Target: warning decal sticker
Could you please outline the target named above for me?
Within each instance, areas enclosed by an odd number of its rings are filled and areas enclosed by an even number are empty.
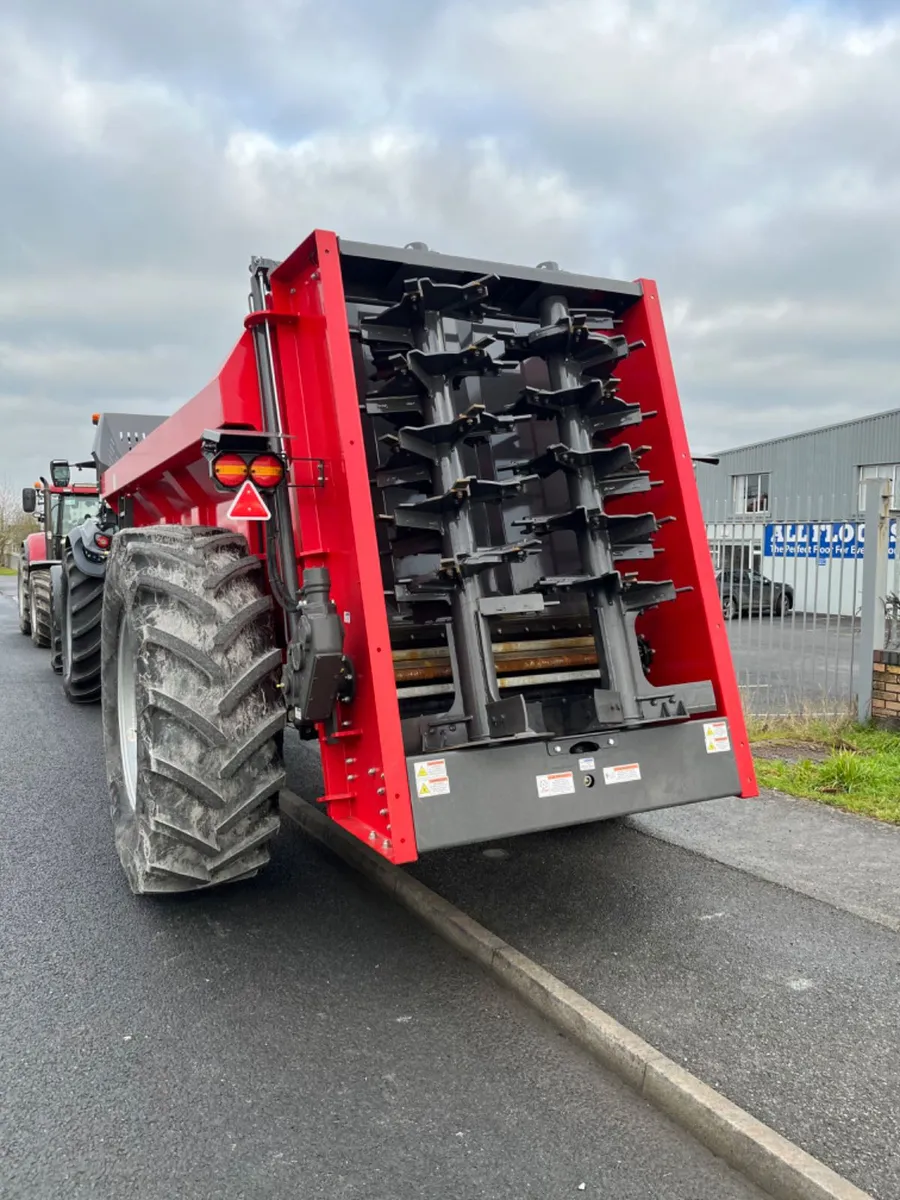
[[[579,758],[579,771],[593,771],[596,769],[595,758],[591,756]]]
[[[415,773],[417,796],[424,797],[449,794],[450,786],[445,759],[424,760],[415,764]]]
[[[640,767],[638,763],[630,763],[603,768],[604,780],[606,784],[613,784],[634,781],[639,781],[641,778]]]
[[[537,789],[539,797],[547,797],[575,793],[574,775],[572,771],[566,771],[536,776]]]
[[[723,721],[704,723],[704,732],[707,754],[731,751],[727,722]]]

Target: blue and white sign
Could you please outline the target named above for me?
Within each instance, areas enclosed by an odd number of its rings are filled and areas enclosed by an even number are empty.
[[[863,522],[831,523],[778,523],[766,525],[764,535],[764,556],[775,558],[814,559],[820,561],[839,558],[860,558],[864,555],[865,527]],[[889,558],[894,559],[896,555],[897,521],[891,518],[889,529]]]

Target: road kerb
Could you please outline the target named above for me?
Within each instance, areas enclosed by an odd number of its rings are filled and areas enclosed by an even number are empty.
[[[287,790],[280,795],[283,814],[421,919],[431,929],[479,964],[545,1019],[617,1075],[718,1156],[778,1200],[873,1200],[869,1195],[691,1074],[581,995],[400,868],[392,864],[334,823],[319,809]]]

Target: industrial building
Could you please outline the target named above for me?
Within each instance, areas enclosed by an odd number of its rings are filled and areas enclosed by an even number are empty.
[[[721,452],[716,465],[697,462],[696,473],[713,558],[717,569],[734,571],[738,566],[792,587],[797,611],[853,615],[859,611],[864,535],[865,480],[884,476],[893,482],[892,506],[900,506],[900,408],[862,418]],[[896,528],[891,520],[890,557],[895,562]]]

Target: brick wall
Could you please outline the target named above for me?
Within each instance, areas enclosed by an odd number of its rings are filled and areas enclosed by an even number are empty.
[[[876,650],[874,654],[872,702],[871,713],[873,722],[884,727],[900,729],[900,651]]]

